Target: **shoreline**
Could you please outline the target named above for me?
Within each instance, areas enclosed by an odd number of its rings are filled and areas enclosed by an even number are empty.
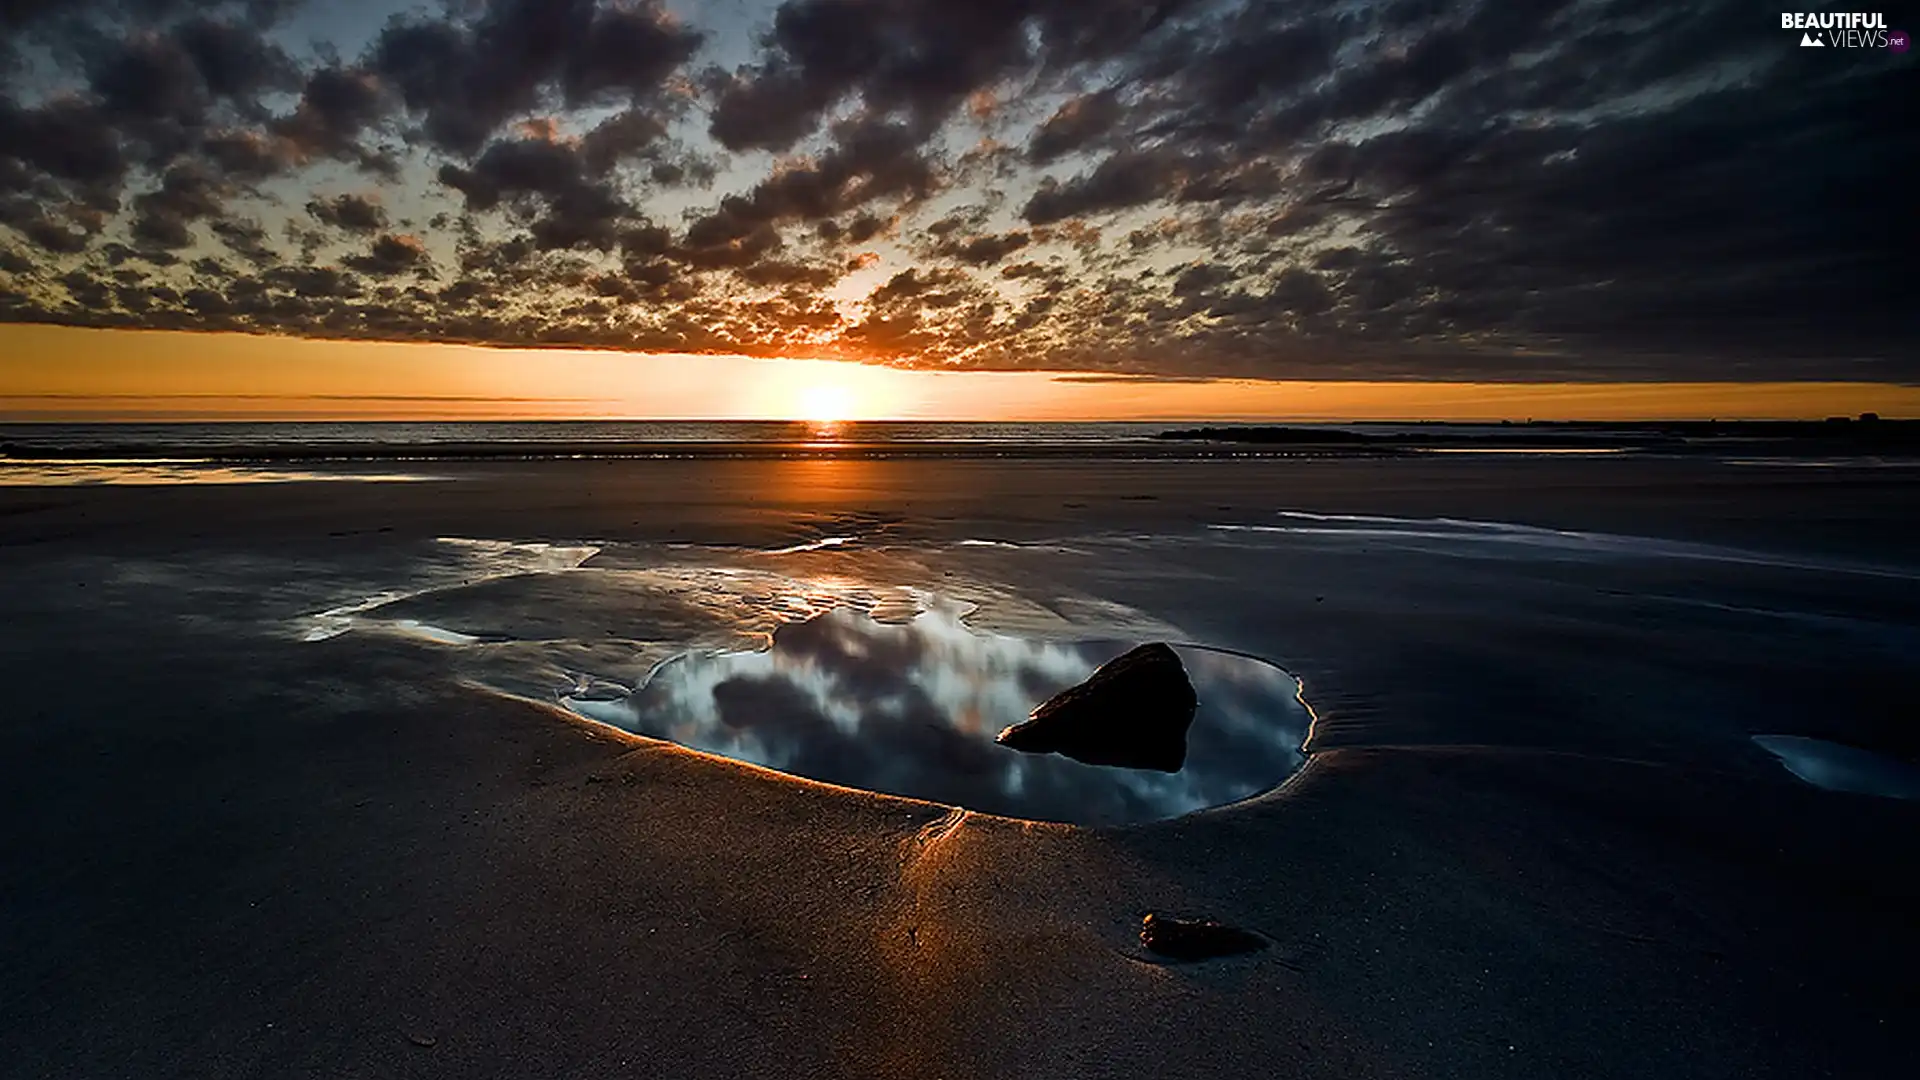
[[[1518,424],[1406,424],[1234,425],[1182,428],[1146,423],[1077,425],[854,422],[589,423],[463,424],[0,424],[0,463],[78,464],[83,462],[227,465],[301,463],[839,459],[1196,460],[1259,457],[1390,457],[1428,454],[1595,455],[1696,458],[1890,458],[1920,463],[1920,421],[1866,417],[1822,421],[1665,421],[1633,423],[1534,421]],[[573,429],[582,437],[556,437],[554,429]],[[619,434],[635,428],[654,432],[641,437]],[[381,429],[391,438],[370,437]]]

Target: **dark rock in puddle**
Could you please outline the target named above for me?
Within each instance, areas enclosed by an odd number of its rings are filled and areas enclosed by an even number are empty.
[[[1087,680],[1054,696],[1033,710],[1030,720],[1004,729],[996,740],[1006,747],[1029,753],[1057,753],[1086,764],[1179,772],[1186,758],[1186,736],[1197,708],[1197,698],[1178,655],[1164,642],[1140,646],[1100,666]]]
[[[1257,934],[1208,919],[1184,919],[1150,913],[1143,918],[1139,940],[1147,950],[1174,960],[1193,961],[1213,959],[1259,951],[1268,947],[1268,941]]]

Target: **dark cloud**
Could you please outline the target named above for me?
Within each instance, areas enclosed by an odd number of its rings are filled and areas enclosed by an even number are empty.
[[[1024,231],[1011,231],[1002,234],[967,237],[952,236],[944,237],[933,249],[934,254],[978,266],[995,264],[1031,243],[1031,235]]]
[[[840,277],[840,268],[813,263],[767,259],[747,265],[739,270],[740,279],[752,285],[801,285],[818,288],[831,284]]]
[[[1912,58],[1874,49],[1804,49],[1766,13],[1730,0],[1677,5],[1634,0],[1365,0],[1334,6],[1283,0],[785,0],[749,42],[715,40],[697,10],[683,26],[656,0],[468,0],[391,20],[360,56],[306,49],[282,28],[287,3],[91,0],[62,5],[0,2],[0,238],[11,266],[4,318],[496,343],[844,356],[903,363],[1082,370],[1092,375],[1531,378],[1920,377],[1910,318],[1920,299],[1903,230],[1920,166]],[[889,271],[858,309],[821,295],[882,265]],[[724,70],[702,60],[746,48],[746,61]]]
[[[1077,150],[1109,132],[1124,114],[1116,92],[1108,90],[1073,98],[1064,104],[1044,123],[1036,129],[1027,146],[1028,158],[1039,164],[1046,164]]]
[[[430,260],[425,246],[417,236],[387,234],[376,238],[367,252],[349,256],[343,260],[343,264],[364,274],[383,277],[392,276],[423,267]]]
[[[408,109],[421,116],[424,133],[433,146],[465,156],[473,155],[509,120],[545,106],[577,107],[619,97],[636,103],[654,98],[669,75],[690,59],[702,40],[699,31],[677,24],[656,0],[644,0],[620,7],[598,5],[592,0],[488,0],[472,22],[403,20],[390,25],[381,35],[371,55],[372,69],[398,90]]]
[[[46,252],[57,254],[74,254],[86,249],[91,238],[85,232],[76,230],[31,210],[11,214],[0,210],[0,220],[14,228],[29,241]]]
[[[204,88],[192,57],[173,38],[142,34],[120,44],[93,64],[90,87],[99,100],[103,114],[110,119],[126,118],[139,122],[195,122],[206,107]]]
[[[83,59],[96,123],[117,133],[145,165],[161,170],[193,150],[217,118],[259,120],[266,118],[260,99],[264,92],[298,90],[300,74],[288,54],[255,26],[198,15],[162,27],[136,29],[119,39],[78,34],[72,47]]]
[[[101,51],[91,64],[92,89],[109,115],[194,122],[218,99],[251,107],[262,91],[291,89],[299,86],[297,69],[288,54],[265,36],[260,28],[196,15],[161,32],[139,32]]]
[[[205,137],[200,148],[202,158],[230,177],[241,180],[256,181],[272,176],[295,162],[295,149],[281,140],[256,131],[232,130],[212,133]]]
[[[305,266],[297,267],[283,266],[271,269],[260,275],[262,284],[272,289],[283,291],[304,299],[352,299],[362,294],[362,288],[356,279],[336,268]],[[405,252],[390,261],[405,262]]]
[[[280,134],[306,153],[318,155],[340,156],[352,154],[358,135],[381,117],[383,109],[379,83],[370,73],[337,67],[325,67],[307,77],[296,112],[277,126]]]
[[[780,170],[744,195],[724,199],[717,210],[694,221],[687,231],[680,257],[699,266],[741,266],[784,247],[777,227],[796,222],[823,222],[875,202],[924,199],[938,184],[934,165],[922,154],[918,137],[904,125],[873,121],[844,123],[835,133],[836,145],[819,159]],[[876,215],[856,215],[854,228],[841,231],[853,243],[852,234],[874,235],[865,226],[879,227]]]
[[[1089,375],[1069,375],[1055,376],[1051,381],[1064,384],[1117,385],[1203,385],[1221,381],[1214,378],[1204,376],[1093,374]]]
[[[924,131],[946,120],[974,92],[1034,67],[1059,67],[1108,59],[1155,32],[1175,10],[1189,6],[1176,0],[1010,0],[965,4],[918,0],[789,0],[777,9],[762,61],[719,80],[710,131],[727,149],[785,149],[818,128],[834,105],[856,96],[869,111],[903,117]]]
[[[1046,225],[1076,217],[1137,207],[1174,194],[1184,176],[1181,159],[1163,150],[1129,150],[1114,153],[1092,170],[1064,183],[1045,181],[1023,208],[1023,217],[1033,225]]]
[[[88,188],[115,189],[130,167],[115,130],[95,107],[73,98],[60,98],[36,107],[23,108],[0,96],[0,158],[42,173],[52,178]]]
[[[265,89],[284,89],[297,84],[297,70],[288,54],[276,44],[268,41],[257,27],[196,18],[181,25],[176,33],[181,46],[191,58],[207,91],[216,97],[249,103]]]
[[[223,199],[228,190],[223,182],[197,165],[183,164],[166,170],[159,188],[136,197],[133,201],[135,216],[132,227],[133,236],[142,242],[165,249],[176,250],[190,246],[195,241],[189,226],[200,219],[219,216],[224,212]]]
[[[608,181],[595,175],[586,147],[538,135],[493,143],[469,168],[446,164],[439,172],[441,182],[463,194],[468,211],[486,212],[504,205],[529,222],[532,234],[541,247],[610,250],[618,244],[620,224],[635,213]]]
[[[343,194],[333,197],[310,200],[306,205],[306,211],[310,216],[324,224],[350,232],[361,233],[378,232],[386,227],[388,219],[384,207],[375,199],[362,195]]]
[[[627,109],[597,125],[582,138],[582,151],[587,169],[596,175],[604,175],[623,161],[640,155],[660,141],[666,134],[666,124],[662,117],[642,109]],[[668,183],[677,183],[684,179],[683,175],[662,175],[656,172],[654,179]],[[670,163],[660,162],[658,167],[671,168]]]
[[[218,219],[209,224],[210,231],[231,251],[248,262],[261,267],[272,265],[281,257],[267,242],[268,236],[267,230],[257,221],[241,219]]]

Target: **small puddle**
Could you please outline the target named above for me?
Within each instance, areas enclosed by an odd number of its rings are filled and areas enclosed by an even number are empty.
[[[1183,769],[1173,774],[1085,765],[1056,755],[1027,755],[995,744],[998,731],[1139,641],[1050,641],[974,631],[948,610],[927,611],[902,624],[884,624],[852,609],[838,608],[777,629],[764,652],[687,653],[660,664],[635,690],[589,676],[560,702],[576,713],[623,729],[810,779],[1019,818],[1108,826],[1161,820],[1246,799],[1276,786],[1297,769],[1310,717],[1293,676],[1265,661],[1197,646],[1176,646],[1200,700]]]
[[[1909,800],[1920,799],[1920,767],[1864,749],[1809,737],[1785,735],[1754,735],[1752,740],[1780,760],[1783,766],[1802,781],[1827,790]]]

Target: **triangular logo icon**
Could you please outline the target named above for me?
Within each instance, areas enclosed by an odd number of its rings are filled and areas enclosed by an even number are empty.
[[[1803,33],[1803,37],[1800,43],[1801,47],[1824,47],[1824,42],[1807,33]]]

